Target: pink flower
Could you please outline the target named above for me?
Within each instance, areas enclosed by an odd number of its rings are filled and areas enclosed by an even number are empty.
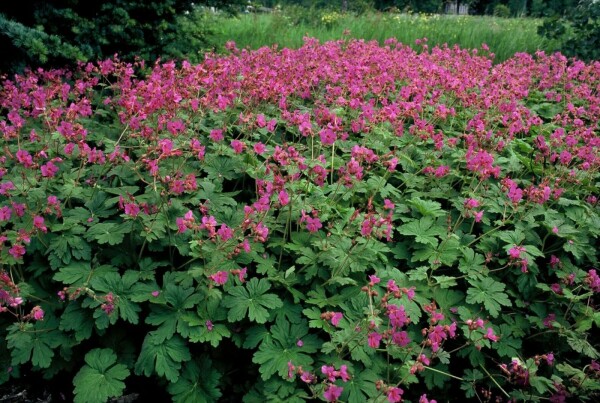
[[[156,290],[154,291],[152,291],[151,294],[153,297],[158,297],[160,295],[160,291]]]
[[[297,347],[302,347],[304,343],[303,342],[300,338],[296,343]]]
[[[222,141],[224,138],[223,134],[223,130],[219,129],[214,129],[210,132],[209,136],[213,141],[218,142]]]
[[[321,130],[319,133],[321,141],[324,145],[332,145],[336,141],[337,137],[334,131],[328,128]]]
[[[210,279],[214,281],[217,285],[223,285],[227,282],[228,278],[228,272],[226,271],[220,271],[216,273],[209,276]]]
[[[9,250],[9,254],[13,256],[16,259],[18,259],[24,255],[26,250],[24,246],[20,244],[14,244]]]
[[[44,318],[44,312],[40,306],[36,306],[32,309],[31,313],[32,317],[37,321],[43,320]]]
[[[553,329],[553,323],[556,319],[556,315],[554,313],[550,313],[543,321],[543,325],[549,329]]]
[[[476,208],[480,206],[480,202],[478,200],[471,198],[467,199],[466,199],[464,203],[464,207],[467,209],[471,209]]]
[[[176,224],[178,228],[178,233],[184,233],[187,229],[186,221],[183,218],[179,217],[176,220]]]
[[[259,242],[265,242],[267,238],[269,233],[269,229],[261,222],[259,223],[258,223],[255,229],[256,237]]]
[[[336,378],[336,372],[334,367],[333,366],[329,366],[323,365],[321,368],[321,372],[325,375],[330,382],[335,382]]]
[[[264,128],[267,124],[266,119],[264,114],[258,114],[256,118],[256,122],[258,127],[260,128]]]
[[[328,386],[328,387],[324,392],[324,398],[329,402],[334,402],[338,400],[341,395],[343,391],[343,387],[338,386],[334,384],[332,384]]]
[[[482,209],[481,211],[477,212],[475,212],[474,216],[474,220],[476,223],[481,222],[484,212]]]
[[[254,144],[253,148],[256,153],[257,154],[261,155],[262,154],[265,152],[266,148],[264,144],[260,142]]]
[[[519,259],[521,255],[522,252],[526,252],[526,251],[525,247],[521,246],[513,245],[515,246],[510,249],[509,248],[508,254],[511,259]]]
[[[369,347],[374,348],[379,348],[380,343],[382,339],[382,335],[376,332],[370,332],[368,335],[368,343]]]
[[[337,327],[340,321],[343,317],[343,314],[340,312],[333,312],[333,316],[331,318],[331,323],[335,326]]]
[[[409,344],[411,340],[406,331],[403,331],[399,332],[394,332],[392,335],[392,342],[397,345],[401,347],[403,347]]]
[[[16,152],[16,156],[19,163],[28,168],[32,166],[33,164],[33,159],[29,152],[25,150],[19,150]]]
[[[241,154],[243,151],[244,147],[244,143],[238,140],[232,140],[230,144],[236,154]]]
[[[205,323],[205,325],[208,331],[212,331],[214,326],[213,325],[212,321],[208,320]]]
[[[385,199],[384,202],[384,209],[389,210],[394,210],[395,206],[389,199]]]
[[[373,286],[381,281],[376,275],[369,275],[369,286]]]
[[[443,177],[448,174],[450,169],[449,168],[448,166],[439,166],[435,171],[435,177],[439,178]]]
[[[11,218],[12,212],[12,211],[8,206],[4,206],[0,208],[0,221],[7,221]]]
[[[389,387],[387,391],[387,398],[390,403],[396,403],[402,401],[402,394],[404,393],[403,390],[397,387]]]
[[[437,403],[437,401],[432,399],[430,400],[428,399],[426,394],[423,394],[420,398],[418,403]]]
[[[347,366],[345,365],[341,365],[340,367],[339,374],[340,378],[345,382],[349,381],[351,378],[347,371]]]
[[[125,204],[124,209],[125,214],[131,217],[136,217],[140,214],[140,209],[138,205],[134,203],[129,203]]]
[[[222,224],[217,232],[217,234],[221,239],[222,241],[226,241],[232,238],[233,236],[233,230],[225,224]]]
[[[36,216],[33,217],[33,223],[34,227],[38,229],[43,232],[47,232],[47,228],[44,223],[44,218],[41,216],[36,215]]]
[[[281,192],[280,190],[278,197],[279,203],[283,206],[289,204],[289,197],[288,193],[284,190],[282,190]]]
[[[483,337],[486,339],[488,339],[494,342],[496,342],[500,339],[499,338],[497,335],[495,335],[493,330],[490,326],[487,330],[486,334]]]
[[[57,172],[58,172],[59,168],[51,161],[49,161],[49,162],[41,166],[40,169],[43,177],[54,177]]]

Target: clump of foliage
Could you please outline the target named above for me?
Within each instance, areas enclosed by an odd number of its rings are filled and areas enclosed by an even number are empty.
[[[600,42],[600,2],[593,0],[582,0],[577,7],[568,10],[564,17],[556,15],[545,20],[544,24],[538,28],[538,33],[548,38],[558,40],[561,52],[568,56],[580,58],[587,61],[600,60],[600,48],[598,45]]]
[[[194,1],[186,0],[130,1],[116,0],[97,2],[67,0],[0,2],[0,50],[3,56],[0,66],[0,71],[7,72],[21,71],[26,65],[63,67],[67,63],[108,58],[118,53],[122,59],[131,60],[138,58],[150,61],[162,56],[179,57],[182,52],[189,52],[192,45],[206,47],[210,33],[210,26],[205,19],[194,18],[194,27],[190,30],[191,18],[202,4],[233,9],[241,0],[224,2],[220,0]]]
[[[3,82],[0,94],[0,268],[1,382],[71,373],[75,402],[101,402],[127,392],[133,377],[149,377],[179,402],[216,401],[222,396],[249,402],[260,400],[300,402],[309,399],[350,402],[420,400],[452,395],[482,399],[597,399],[600,387],[598,239],[600,235],[600,207],[598,203],[600,98],[594,89],[600,78],[600,65],[571,62],[561,55],[521,54],[495,66],[487,49],[429,48],[423,40],[421,53],[390,39],[384,46],[355,40],[324,43],[309,38],[301,49],[245,51],[229,42],[230,56],[210,56],[200,64],[157,63],[153,68],[113,60],[84,64],[74,71],[40,69]]]

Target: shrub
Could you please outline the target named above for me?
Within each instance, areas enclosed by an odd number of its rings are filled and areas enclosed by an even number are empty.
[[[133,60],[137,57],[152,60],[162,56],[178,57],[185,47],[179,47],[181,34],[191,38],[187,50],[198,43],[205,47],[210,33],[203,24],[198,24],[192,32],[189,26],[189,21],[184,14],[193,10],[193,4],[235,8],[242,0],[229,1],[213,0],[202,1],[176,0],[146,1],[142,2],[115,0],[99,2],[52,0],[50,1],[2,2],[0,6],[0,50],[3,56],[0,66],[0,71],[7,72],[21,71],[28,65],[62,67],[66,64],[111,57],[117,52],[122,59]],[[196,18],[197,23],[207,21]]]
[[[600,43],[600,2],[592,0],[582,0],[578,6],[572,9],[562,18],[555,16],[549,18],[545,20],[543,25],[538,28],[538,33],[548,38],[558,40],[560,49],[566,56],[577,57],[587,61],[600,59],[600,48],[597,43]]]
[[[494,16],[502,18],[508,18],[511,16],[511,12],[510,8],[506,5],[502,4],[496,4],[498,5],[494,6],[493,13]]]
[[[1,92],[0,243],[0,285],[3,382],[22,377],[51,379],[61,372],[73,375],[74,401],[101,402],[130,390],[134,378],[149,377],[177,401],[262,400],[299,402],[312,398],[348,402],[418,400],[441,396],[488,399],[597,398],[600,370],[598,363],[598,260],[599,98],[592,88],[600,77],[600,64],[569,63],[565,57],[520,54],[495,67],[486,51],[436,48],[417,53],[391,39],[383,46],[356,40],[324,43],[309,39],[301,49],[240,51],[231,42],[229,57],[210,56],[199,65],[166,63],[149,68],[111,60],[81,66],[77,71],[37,70],[4,82]]]

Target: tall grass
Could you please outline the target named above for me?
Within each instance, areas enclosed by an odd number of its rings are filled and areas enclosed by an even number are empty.
[[[527,52],[532,53],[538,50],[553,51],[556,45],[537,35],[537,27],[542,21],[529,18],[514,18],[508,19],[484,16],[415,15],[397,14],[370,14],[358,16],[333,13],[317,15],[312,22],[294,23],[293,18],[281,13],[242,15],[236,17],[217,17],[215,34],[213,39],[215,44],[223,44],[231,39],[241,48],[256,48],[277,44],[281,47],[297,48],[302,45],[304,36],[315,37],[322,41],[335,40],[344,37],[344,31],[349,30],[349,37],[376,40],[381,43],[386,39],[393,37],[406,44],[414,44],[415,40],[426,37],[431,45],[441,44],[458,45],[465,48],[479,48],[485,42],[496,55],[496,61],[503,61],[518,52]]]

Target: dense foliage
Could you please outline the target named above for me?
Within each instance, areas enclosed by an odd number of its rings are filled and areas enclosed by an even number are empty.
[[[101,402],[129,391],[133,380],[148,376],[179,402],[215,401],[222,396],[234,400],[299,402],[312,398],[330,401],[430,401],[437,396],[499,401],[507,399],[597,399],[600,388],[597,247],[600,234],[599,177],[600,63],[570,62],[560,54],[521,54],[494,66],[489,51],[423,47],[420,53],[391,39],[384,46],[352,40],[320,44],[309,38],[301,49],[240,51],[231,43],[229,57],[210,56],[199,65],[166,63],[148,67],[111,60],[81,66],[77,71],[39,70],[3,82],[0,94],[0,266],[1,382],[71,373],[75,402]]]
[[[539,33],[549,38],[560,40],[560,49],[565,55],[578,57],[587,61],[600,59],[600,20],[600,2],[592,0],[582,0],[577,7],[568,11],[563,19],[555,16],[546,20],[543,25],[538,28]]]
[[[185,13],[192,10],[192,4],[203,4],[222,7],[231,7],[242,0],[233,1],[211,0],[202,1],[180,0],[157,0],[147,1],[115,0],[96,2],[73,0],[57,0],[45,1],[36,0],[0,2],[0,50],[3,56],[0,65],[0,71],[18,71],[27,65],[63,67],[67,63],[108,58],[118,52],[121,58],[133,60],[137,58],[152,60],[162,56],[178,57],[183,49],[189,52],[192,46],[206,43],[209,34],[208,25],[196,25],[194,31],[186,30]]]

